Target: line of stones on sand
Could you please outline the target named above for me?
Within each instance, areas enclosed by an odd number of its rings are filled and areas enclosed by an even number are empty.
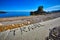
[[[38,28],[44,26],[44,25],[39,24],[41,23],[35,23],[37,24],[33,24],[26,26],[25,26],[12,30],[9,31],[14,33],[13,34],[15,37],[15,31],[19,29],[20,29],[21,35],[25,32],[26,32],[36,29],[34,28]]]
[[[16,24],[12,24],[4,26],[5,25],[0,26],[0,32],[6,31],[7,30],[11,30],[12,29],[21,27],[27,25],[31,24],[31,22],[29,21],[27,22]]]
[[[16,24],[12,24],[4,26],[5,25],[0,26],[0,32],[7,31],[5,30],[10,30],[16,28],[22,27],[27,25],[34,24],[34,22],[30,21],[25,22]]]

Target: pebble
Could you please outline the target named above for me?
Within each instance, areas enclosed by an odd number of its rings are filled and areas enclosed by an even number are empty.
[[[0,23],[0,27],[1,26],[4,24]]]

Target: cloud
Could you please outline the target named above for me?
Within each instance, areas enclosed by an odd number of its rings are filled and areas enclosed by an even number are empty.
[[[56,10],[60,10],[60,5],[56,5],[56,6],[49,7],[44,10],[46,11],[51,11]]]

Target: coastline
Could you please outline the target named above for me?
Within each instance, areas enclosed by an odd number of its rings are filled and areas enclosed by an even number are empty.
[[[41,22],[49,20],[60,17],[60,14],[59,16],[60,13],[54,13],[56,14],[52,14],[42,15],[33,16],[25,17],[18,17],[6,18],[0,18],[0,32],[13,29],[16,28],[28,25]]]
[[[43,15],[35,15],[27,16],[23,16],[13,17],[1,18],[0,17],[0,22],[12,21],[18,20],[22,20],[35,17],[40,16],[41,17],[46,16],[50,17],[54,17],[58,16],[56,17],[60,16],[60,14],[59,16],[60,12],[58,13],[54,13]]]

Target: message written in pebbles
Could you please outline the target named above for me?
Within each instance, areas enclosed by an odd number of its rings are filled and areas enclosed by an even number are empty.
[[[45,26],[39,23],[34,23],[36,24],[33,24],[25,26],[19,28],[22,34],[22,32],[27,32],[35,29],[36,28],[42,27]],[[15,29],[13,30],[12,30],[9,32],[17,30]],[[18,29],[18,28],[17,27],[17,29]]]

